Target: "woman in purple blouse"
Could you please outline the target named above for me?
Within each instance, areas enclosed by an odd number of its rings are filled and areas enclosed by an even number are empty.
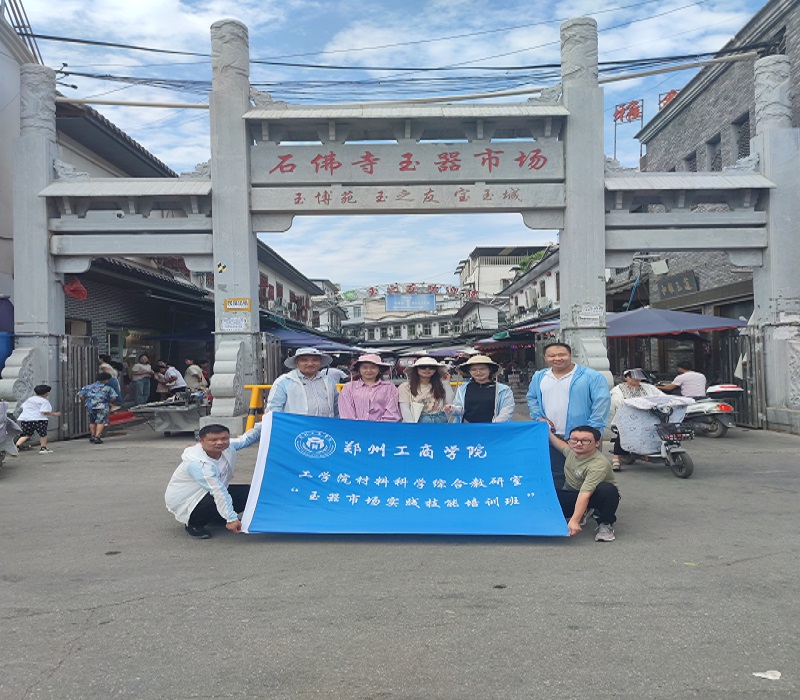
[[[391,368],[376,354],[366,354],[359,357],[354,366],[353,370],[359,377],[343,386],[339,396],[339,418],[380,422],[400,422],[402,418],[399,408],[399,397],[397,387],[392,383],[382,379],[383,372]]]

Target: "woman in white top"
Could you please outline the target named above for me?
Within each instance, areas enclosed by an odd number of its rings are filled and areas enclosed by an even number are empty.
[[[133,365],[130,371],[131,382],[133,387],[134,401],[134,405],[141,405],[148,402],[151,391],[151,379],[154,375],[149,358],[147,354],[141,354],[138,359],[138,362]]]
[[[633,368],[623,371],[623,382],[615,386],[610,393],[611,401],[609,417],[609,425],[613,425],[615,414],[625,399],[663,394],[660,390],[648,383],[649,377],[641,368]],[[621,471],[620,456],[630,454],[621,447],[619,435],[617,433],[613,439],[612,458],[612,467],[614,471]]]
[[[444,410],[445,405],[452,403],[454,394],[450,384],[446,366],[429,357],[423,357],[416,360],[414,364],[406,369],[407,381],[399,386],[399,404],[404,423],[448,423],[448,415]]]

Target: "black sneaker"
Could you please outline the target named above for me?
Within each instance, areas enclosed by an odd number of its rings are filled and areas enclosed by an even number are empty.
[[[96,437],[91,441],[95,444],[102,444],[103,442],[102,438]]]
[[[94,443],[96,438],[94,436],[90,436],[89,438],[89,442],[92,443]]]
[[[211,535],[205,527],[189,525],[185,525],[186,533],[191,537],[199,539],[210,539]]]

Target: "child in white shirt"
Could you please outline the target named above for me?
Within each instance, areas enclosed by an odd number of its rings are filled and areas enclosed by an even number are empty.
[[[54,412],[50,403],[47,399],[51,390],[50,386],[42,384],[34,387],[34,395],[26,400],[22,406],[22,412],[19,417],[19,423],[22,429],[22,433],[16,443],[18,449],[36,432],[40,437],[40,447],[39,454],[49,454],[53,452],[47,446],[48,416],[61,416],[60,412]]]

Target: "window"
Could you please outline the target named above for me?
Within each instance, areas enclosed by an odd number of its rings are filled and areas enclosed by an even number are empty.
[[[387,339],[389,336],[389,328],[387,327],[381,327],[380,330],[380,338],[383,339]]]
[[[447,322],[440,322],[439,325],[439,329],[440,335],[445,335],[449,333],[450,331],[450,324]]]
[[[706,142],[706,170],[714,172],[720,172],[722,169],[722,160],[721,139],[720,134],[716,134],[713,138]]]
[[[394,337],[398,338],[402,336],[402,330],[400,325],[397,325],[393,326],[393,337]]]
[[[366,340],[374,340],[374,329],[370,328],[365,330],[366,336]]]
[[[461,333],[462,329],[462,325],[460,321],[453,321],[452,328],[452,330],[453,334],[457,334]]]
[[[539,298],[544,297],[546,296],[545,289],[546,289],[544,280],[539,281]]]
[[[556,301],[560,301],[560,273],[558,270],[555,274],[556,293],[555,298]]]
[[[432,324],[430,323],[423,323],[422,326],[422,336],[431,336],[432,334]]]
[[[352,309],[352,318],[360,318],[362,315],[362,307],[360,306],[353,306]]]
[[[737,160],[743,158],[750,156],[750,116],[748,111],[732,124],[733,128],[734,141],[736,145],[735,151]]]

